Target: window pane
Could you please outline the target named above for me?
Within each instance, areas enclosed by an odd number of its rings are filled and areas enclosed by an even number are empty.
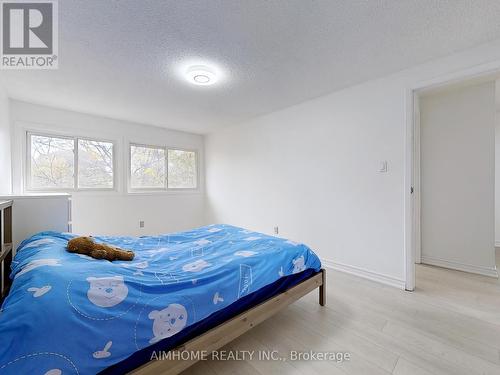
[[[196,153],[191,151],[173,150],[168,150],[168,188],[197,188],[196,158]]]
[[[74,188],[74,140],[62,138],[30,135],[30,152],[31,158],[30,163],[31,177],[30,175],[31,188],[36,189],[70,189]]]
[[[165,174],[166,170],[165,161],[165,150],[160,148],[137,146],[131,145],[130,149],[131,155],[131,188],[165,188]]]
[[[113,144],[108,142],[104,142],[88,140],[78,140],[78,184],[79,188],[113,188]]]

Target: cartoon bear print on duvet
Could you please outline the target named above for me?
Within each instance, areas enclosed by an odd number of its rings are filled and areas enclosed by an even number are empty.
[[[169,305],[161,311],[154,310],[149,313],[148,317],[153,320],[153,326],[152,328],[154,337],[148,341],[152,344],[157,342],[165,338],[171,337],[181,331],[186,326],[187,320],[187,312],[185,306],[175,303]]]
[[[199,272],[203,270],[205,268],[210,266],[211,264],[202,259],[197,260],[197,261],[186,264],[182,267],[183,271],[188,272]]]
[[[107,308],[112,307],[122,302],[128,296],[128,288],[124,282],[123,276],[110,276],[106,277],[89,277],[86,279],[90,284],[87,294],[88,298],[94,305]]]
[[[300,256],[292,261],[293,265],[293,274],[295,274],[304,271],[306,267],[305,266],[305,261],[304,256]]]

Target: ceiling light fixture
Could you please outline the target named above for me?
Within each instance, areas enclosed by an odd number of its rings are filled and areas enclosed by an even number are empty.
[[[193,84],[198,85],[205,85],[203,86],[215,84],[217,80],[217,76],[214,71],[214,70],[208,67],[204,66],[192,66],[187,69],[186,76],[188,81]]]

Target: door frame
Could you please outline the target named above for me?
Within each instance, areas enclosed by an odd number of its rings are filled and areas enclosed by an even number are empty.
[[[420,157],[420,115],[419,96],[422,92],[462,81],[496,75],[500,74],[500,59],[492,62],[475,66],[431,79],[419,82],[405,90],[405,161],[404,184],[404,249],[405,289],[412,292],[415,288],[415,263],[420,263],[421,259],[421,194],[420,178],[421,174]]]

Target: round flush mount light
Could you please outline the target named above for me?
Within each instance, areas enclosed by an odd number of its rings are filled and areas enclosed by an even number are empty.
[[[196,65],[198,66],[192,66],[187,69],[186,75],[187,81],[193,84],[205,86],[214,84],[217,80],[217,76],[214,70],[206,66]]]

